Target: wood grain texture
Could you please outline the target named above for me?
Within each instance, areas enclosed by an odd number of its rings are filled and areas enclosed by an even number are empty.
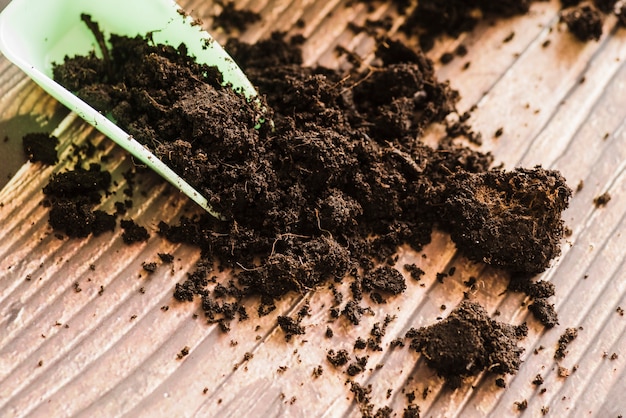
[[[156,236],[157,224],[199,210],[191,202],[151,173],[141,173],[139,189],[145,192],[128,214],[153,234],[148,242],[125,247],[118,232],[80,240],[59,240],[49,229],[41,191],[50,173],[64,170],[73,148],[87,140],[103,145],[98,155],[109,155],[106,165],[117,182],[113,194],[101,206],[110,211],[126,186],[122,173],[134,164],[126,154],[44,93],[0,56],[0,127],[14,137],[21,124],[8,124],[17,117],[35,121],[61,138],[61,164],[48,168],[26,162],[0,192],[0,331],[0,416],[147,416],[311,416],[340,417],[361,415],[346,382],[348,376],[324,361],[328,349],[351,348],[357,336],[366,337],[374,323],[383,321],[385,314],[396,315],[383,340],[384,352],[369,352],[368,371],[353,379],[363,385],[372,384],[372,402],[380,407],[388,405],[401,417],[408,392],[414,391],[423,417],[539,416],[548,408],[548,416],[615,416],[626,413],[626,402],[622,393],[626,383],[626,318],[616,311],[626,307],[626,234],[626,66],[626,32],[611,18],[605,22],[605,35],[597,42],[579,43],[558,24],[558,1],[533,3],[530,15],[479,25],[473,32],[439,42],[429,55],[434,59],[463,42],[470,53],[436,70],[461,93],[460,111],[477,105],[470,122],[484,135],[483,150],[492,152],[506,167],[538,165],[561,170],[573,189],[583,179],[584,187],[575,194],[564,217],[573,234],[564,243],[562,256],[541,277],[557,285],[556,303],[561,325],[546,331],[528,313],[523,295],[504,293],[508,280],[501,272],[463,259],[447,236],[437,231],[421,255],[400,247],[398,266],[415,261],[426,273],[420,284],[410,281],[407,291],[365,317],[358,328],[335,322],[333,339],[324,338],[332,295],[326,288],[303,295],[286,295],[272,315],[235,324],[228,335],[204,323],[197,305],[175,303],[172,288],[192,270],[200,255],[196,249],[169,243]],[[389,342],[414,327],[430,324],[453,309],[463,298],[463,281],[478,276],[476,299],[499,320],[517,324],[528,321],[530,335],[520,343],[526,350],[519,374],[507,378],[507,390],[496,389],[493,376],[481,375],[452,393],[418,355],[407,348],[388,350]],[[394,14],[393,8],[382,2],[369,12],[363,5],[347,6],[340,0],[265,0],[236,2],[262,14],[263,18],[240,37],[252,43],[276,30],[305,35],[305,63],[338,67],[345,64],[334,51],[338,44],[357,52],[367,62],[375,45],[371,38],[351,32],[347,25]],[[275,323],[278,314],[292,314],[309,301],[312,315],[305,319],[306,335],[287,342]],[[179,2],[222,42],[226,37],[219,29],[213,30],[211,16],[220,9],[211,1],[191,0]],[[566,358],[557,364],[553,358],[557,340],[567,327],[582,327]],[[144,261],[158,261],[157,252],[170,252],[176,257],[172,266],[161,264],[151,276],[141,269]],[[605,208],[595,208],[592,199],[605,191],[613,197]],[[439,284],[434,275],[455,266],[456,274]],[[435,141],[442,129],[432,128],[426,141]],[[546,380],[539,389],[531,383],[538,373]],[[572,372],[568,378],[558,377],[559,364]],[[528,401],[528,409],[519,412],[514,402]],[[321,364],[325,372],[314,380],[313,369]],[[179,360],[176,355],[187,346],[191,354]],[[247,311],[254,312],[259,301],[251,300]],[[502,126],[504,134],[496,139],[492,134]],[[502,42],[512,32],[516,33],[510,42]],[[403,22],[396,18],[392,32]]]

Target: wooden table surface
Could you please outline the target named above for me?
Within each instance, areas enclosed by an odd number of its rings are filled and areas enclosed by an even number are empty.
[[[558,1],[534,3],[529,15],[481,25],[458,39],[443,39],[430,54],[435,59],[461,42],[469,48],[469,54],[437,69],[439,76],[461,92],[460,111],[477,106],[470,121],[484,136],[483,150],[490,150],[506,167],[542,165],[562,171],[572,189],[584,180],[584,187],[575,194],[564,217],[572,233],[564,243],[562,256],[541,277],[556,284],[555,302],[561,325],[547,331],[529,315],[523,295],[504,292],[508,279],[499,271],[463,259],[447,236],[435,231],[432,243],[425,248],[426,259],[401,247],[398,265],[414,261],[426,271],[423,287],[410,280],[407,292],[378,307],[357,328],[336,322],[332,340],[325,337],[331,293],[323,289],[306,295],[288,294],[271,315],[235,324],[228,335],[202,321],[197,303],[176,304],[171,293],[199,258],[198,250],[166,242],[156,235],[157,224],[199,209],[151,173],[140,176],[145,197],[137,198],[129,216],[148,228],[153,237],[145,243],[125,247],[118,232],[85,239],[59,240],[50,230],[41,190],[50,174],[69,167],[66,159],[53,168],[25,162],[20,150],[21,135],[35,128],[55,133],[61,140],[61,157],[87,139],[103,146],[120,195],[126,184],[121,174],[133,164],[124,152],[51,98],[0,55],[0,135],[10,138],[0,148],[12,177],[0,195],[0,416],[147,416],[321,416],[360,416],[344,372],[335,369],[324,359],[329,348],[350,350],[357,336],[367,337],[372,325],[388,314],[396,315],[383,340],[383,352],[369,352],[368,370],[353,380],[372,387],[372,403],[379,407],[390,406],[399,417],[407,404],[407,393],[414,392],[423,417],[539,416],[610,417],[626,414],[626,320],[619,308],[626,308],[626,189],[626,65],[626,32],[610,17],[598,42],[579,43],[558,24]],[[493,376],[482,374],[455,391],[448,390],[418,354],[405,348],[388,350],[389,342],[411,328],[431,324],[463,300],[464,281],[473,275],[479,278],[475,299],[499,320],[517,324],[527,321],[530,335],[520,343],[526,349],[519,374],[506,377],[506,390],[495,388]],[[264,16],[240,37],[255,42],[277,29],[306,36],[304,51],[306,64],[341,65],[334,50],[338,44],[369,58],[375,42],[364,34],[355,35],[346,25],[394,13],[385,3],[375,3],[374,11],[339,0],[264,0],[235,2]],[[288,342],[276,325],[276,315],[296,312],[308,300],[312,315],[304,320],[307,333]],[[225,35],[211,26],[211,16],[219,10],[212,1],[179,1],[221,41]],[[567,327],[580,327],[578,338],[570,344],[568,355],[558,363],[553,358],[558,339]],[[158,260],[157,252],[170,252],[176,257],[173,267],[162,265],[148,277],[141,263]],[[440,284],[434,275],[455,265],[456,275]],[[603,208],[594,207],[593,198],[608,191],[612,200]],[[539,373],[546,382],[538,388],[531,383]],[[321,364],[325,372],[314,380],[312,370]],[[179,360],[176,355],[186,346],[191,354]],[[570,370],[569,378],[559,377],[559,366]],[[101,205],[111,212],[114,195]],[[515,403],[527,400],[528,408],[520,412]],[[493,138],[497,128],[503,128],[503,136]],[[295,23],[302,18],[306,23],[302,29]],[[402,23],[397,18],[392,32]],[[251,313],[258,302],[250,301]],[[429,139],[441,132],[433,129]]]

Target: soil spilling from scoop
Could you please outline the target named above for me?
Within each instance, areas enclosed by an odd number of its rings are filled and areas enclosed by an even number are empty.
[[[274,310],[274,301],[289,292],[303,293],[332,281],[351,280],[352,298],[331,309],[331,317],[344,316],[356,325],[366,310],[360,303],[364,291],[378,304],[407,289],[402,275],[390,265],[399,246],[405,244],[418,251],[430,241],[434,226],[449,232],[458,249],[470,259],[494,265],[525,279],[546,269],[558,253],[564,230],[561,214],[572,195],[560,173],[539,167],[509,171],[491,168],[494,157],[462,145],[448,136],[435,149],[419,140],[426,128],[456,112],[457,91],[435,77],[433,63],[423,54],[388,38],[380,42],[375,63],[363,70],[341,71],[317,67],[302,67],[298,37],[286,42],[282,34],[276,34],[252,46],[231,40],[226,47],[262,95],[268,109],[264,116],[272,121],[255,128],[261,114],[260,107],[222,84],[221,74],[213,67],[196,63],[183,46],[154,45],[150,38],[110,35],[110,47],[103,60],[95,55],[68,58],[54,67],[54,79],[102,112],[113,116],[118,125],[151,150],[206,196],[212,207],[224,217],[221,221],[205,213],[182,218],[175,224],[160,223],[159,233],[171,241],[195,245],[202,249],[202,260],[184,282],[177,284],[174,296],[183,302],[199,298],[207,319],[227,331],[233,319],[249,317],[242,302],[249,296],[261,297],[260,316]],[[513,373],[518,369],[521,350],[515,344],[524,335],[523,329],[493,322],[476,303],[464,303],[440,324],[412,333],[413,347],[432,360],[431,365],[455,387],[461,378],[489,367],[496,373]],[[61,198],[52,200],[51,225],[71,236],[95,234],[112,226],[75,231],[52,213],[67,204],[65,190],[45,192]],[[279,324],[289,337],[303,333],[302,314],[294,318],[280,316]],[[227,286],[209,281],[214,268],[231,269],[233,279]],[[449,335],[450,349],[435,356],[436,344],[447,345],[440,332],[461,329],[468,341]],[[100,224],[86,202],[78,201],[75,213],[85,212],[85,224]],[[457,350],[473,362],[461,364],[450,350]],[[98,167],[78,171],[83,175],[97,176]],[[131,221],[124,221],[125,232],[136,231]],[[108,187],[99,179],[94,187],[99,191]],[[136,240],[148,239],[141,230]]]

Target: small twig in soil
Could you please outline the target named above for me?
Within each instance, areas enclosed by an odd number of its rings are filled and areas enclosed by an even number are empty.
[[[103,32],[99,29],[99,24],[93,20],[90,15],[83,13],[81,15],[81,20],[86,24],[89,29],[93,34],[102,53],[106,68],[109,75],[113,74],[112,73],[112,63],[109,55],[109,51],[105,40]]]

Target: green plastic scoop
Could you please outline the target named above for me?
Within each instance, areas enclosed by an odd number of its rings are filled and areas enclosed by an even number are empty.
[[[154,42],[177,46],[181,43],[185,43],[190,54],[195,56],[198,62],[217,66],[222,73],[224,80],[251,100],[258,96],[256,90],[233,60],[209,34],[193,23],[193,19],[184,15],[174,0],[109,0],[103,1],[81,0],[13,0],[0,15],[0,51],[51,95],[171,183],[210,213],[219,218],[219,214],[214,211],[203,196],[146,148],[100,113],[52,79],[52,63],[62,63],[65,56],[84,55],[93,51],[100,52],[92,33],[81,19],[81,13],[89,14],[98,23],[106,38],[112,33],[131,36],[151,34]]]

